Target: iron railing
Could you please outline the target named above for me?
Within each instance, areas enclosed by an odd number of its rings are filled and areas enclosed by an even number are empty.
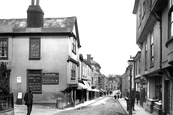
[[[13,95],[14,94],[9,94],[11,95],[4,95],[0,96],[0,111],[2,111],[14,108]]]

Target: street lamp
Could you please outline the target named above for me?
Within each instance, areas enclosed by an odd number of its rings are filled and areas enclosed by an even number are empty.
[[[132,66],[133,68],[132,62],[134,62],[134,60],[132,59],[130,60],[128,60],[128,61],[130,65],[130,95],[129,104],[130,102],[129,109],[129,115],[132,115]]]

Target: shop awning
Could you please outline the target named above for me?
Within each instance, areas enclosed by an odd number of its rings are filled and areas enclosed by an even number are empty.
[[[98,92],[100,91],[97,89],[92,89],[93,91]]]
[[[76,89],[87,89],[87,86],[81,83],[78,83],[78,88]]]
[[[87,85],[87,90],[90,91],[92,90],[90,86],[87,81],[83,81],[85,85],[86,87]]]

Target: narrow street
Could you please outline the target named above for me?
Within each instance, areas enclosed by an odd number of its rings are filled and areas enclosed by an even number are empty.
[[[108,97],[106,97],[106,98],[97,102],[87,106],[88,107],[82,107],[78,109],[74,110],[65,111],[55,114],[56,115],[127,115],[126,113],[121,106],[118,101],[112,98]]]

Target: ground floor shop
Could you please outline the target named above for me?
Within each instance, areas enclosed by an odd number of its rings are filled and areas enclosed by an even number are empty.
[[[173,80],[172,82],[173,75],[172,68],[166,68],[157,72],[147,75],[146,79],[147,81],[146,85],[147,95],[146,95],[147,97],[145,106],[145,110],[153,114],[154,115],[165,115],[170,114],[168,115],[173,115],[173,107],[172,102],[173,104],[173,98],[172,93],[173,95],[173,90],[172,85],[173,87]]]

